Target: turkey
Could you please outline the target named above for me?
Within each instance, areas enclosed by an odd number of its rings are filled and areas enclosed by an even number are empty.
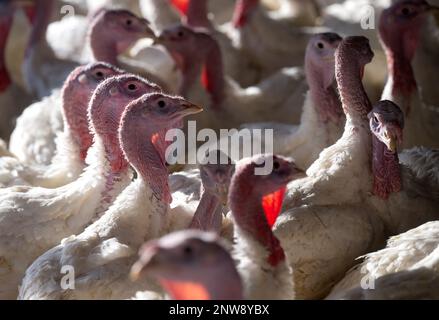
[[[243,125],[244,131],[273,129],[273,152],[294,158],[297,165],[301,168],[307,169],[318,157],[321,151],[338,140],[343,132],[345,119],[335,82],[335,62],[334,53],[341,39],[336,33],[322,33],[312,37],[308,45],[305,57],[305,69],[309,90],[306,97],[299,126],[276,123],[256,123]],[[250,143],[267,147],[267,142],[253,135]]]
[[[110,78],[103,82],[96,90],[91,100],[89,108],[89,115],[95,135],[94,143],[88,153],[86,161],[88,166],[80,177],[71,183],[57,189],[48,189],[37,187],[14,187],[2,189],[0,196],[0,298],[7,299],[16,298],[19,283],[27,267],[40,255],[58,243],[63,238],[80,232],[94,219],[106,210],[111,204],[116,196],[129,184],[131,177],[129,166],[122,153],[117,136],[117,130],[121,113],[129,102],[145,93],[159,90],[159,88],[135,76],[126,75]]]
[[[322,24],[333,31],[338,33],[343,36],[362,35],[367,37],[370,41],[371,47],[375,54],[374,59],[365,70],[364,79],[365,90],[372,101],[379,101],[383,87],[386,81],[387,73],[385,54],[381,47],[377,31],[377,23],[382,11],[390,5],[391,0],[343,0],[341,1],[331,1],[335,2],[322,9]]]
[[[28,166],[21,163],[18,159],[9,157],[4,158],[0,158],[0,187],[7,187],[15,185],[24,185],[39,186],[47,188],[56,188],[76,180],[84,168],[87,152],[92,143],[93,136],[89,131],[87,115],[87,110],[89,99],[99,83],[109,77],[123,73],[121,71],[110,65],[103,63],[92,63],[92,64],[76,68],[70,75],[66,81],[62,93],[62,112],[64,120],[64,132],[60,133],[56,140],[56,153],[49,166]]]
[[[145,276],[154,277],[173,300],[243,300],[243,285],[239,274],[225,244],[216,234],[192,230],[186,230],[169,234],[157,240],[152,240],[142,246],[139,252],[139,259],[133,266],[130,273],[131,277],[135,280]],[[136,293],[136,299],[164,298],[163,294],[150,292]]]
[[[54,0],[34,0],[35,10],[35,16],[22,68],[24,76],[25,83],[28,91],[40,98],[51,95],[53,89],[61,86],[69,74],[78,64],[69,60],[64,60],[56,58],[52,50],[48,45],[46,38],[47,27],[51,19],[55,2]]]
[[[403,142],[402,132],[404,127],[404,115],[397,105],[390,101],[380,101],[369,114],[370,122],[370,129],[372,133],[372,170],[374,178],[372,203],[385,221],[390,234],[398,234],[428,221],[439,219],[439,213],[437,209],[439,204],[439,187],[437,183],[439,176],[439,150],[425,150],[424,154],[420,157],[419,153],[420,149],[409,150],[403,152],[404,163],[400,165],[396,147]]]
[[[231,222],[228,220],[223,221],[223,214],[227,213],[227,198],[231,179],[235,169],[235,165],[227,155],[218,150],[213,150],[205,157],[199,166],[199,170],[193,170],[190,172],[180,172],[172,174],[169,178],[170,187],[173,200],[171,204],[171,210],[182,211],[180,214],[179,212],[171,213],[177,216],[188,216],[192,217],[189,228],[199,229],[201,230],[215,232],[228,239],[232,239],[232,232],[230,232]]]
[[[8,51],[14,51],[15,56],[19,55],[21,38],[16,40],[17,34],[12,30],[19,11],[15,1],[5,1],[0,4],[0,102],[2,114],[0,121],[0,137],[7,140],[14,127],[15,119],[32,100],[32,97],[25,92],[18,82],[20,77],[14,77],[14,65],[18,59],[8,59]]]
[[[422,27],[417,50],[414,58],[412,64],[418,86],[425,108],[423,111],[427,114],[426,119],[432,119],[430,123],[437,123],[439,120],[438,112],[439,100],[439,95],[437,91],[437,87],[434,84],[434,80],[439,71],[436,61],[439,54],[439,18],[439,1],[435,0],[427,0],[431,5],[429,10],[437,16],[430,14],[426,17],[426,21]]]
[[[251,158],[243,159],[236,170],[231,183],[229,194],[229,204],[233,216],[235,244],[234,248],[235,258],[239,261],[238,268],[244,284],[244,296],[249,299],[291,299],[295,297],[295,290],[291,275],[291,270],[286,257],[283,242],[274,235],[271,229],[281,210],[286,184],[292,180],[299,177],[304,173],[291,161],[274,155],[258,155]]]
[[[171,222],[168,211],[171,197],[167,179],[168,175],[164,161],[165,151],[161,142],[163,130],[171,129],[181,121],[184,116],[201,111],[201,108],[178,97],[173,97],[158,93],[152,93],[141,97],[130,104],[123,114],[119,130],[119,137],[124,154],[137,173],[137,177],[117,198],[112,206],[96,221],[77,236],[73,235],[65,239],[57,246],[48,251],[36,260],[27,271],[20,290],[20,299],[118,299],[129,298],[142,288],[142,284],[134,285],[127,278],[131,266],[135,260],[135,254],[145,240],[155,238],[169,232],[168,226]],[[60,287],[61,267],[67,263],[74,267],[76,276],[74,290],[65,290]]]
[[[366,255],[359,258],[364,260],[347,273],[346,277],[336,285],[327,298],[332,299],[439,299],[439,294],[438,290],[439,272],[439,221],[432,221],[393,237],[389,240],[386,248]]]
[[[301,175],[302,171],[291,161],[281,157],[265,154],[243,159],[238,165],[232,179],[229,194],[229,202],[235,226],[234,231],[235,244],[234,249],[234,259],[238,263],[237,267],[243,283],[243,295],[248,299],[292,299],[294,295],[294,289],[290,275],[291,271],[287,264],[282,245],[272,232],[271,228],[280,211],[286,184]],[[143,246],[141,260],[133,266],[132,273],[134,277],[139,277],[148,267],[148,249]],[[159,280],[165,289],[171,290],[171,294],[183,295],[184,286],[179,286],[179,282]],[[196,283],[196,288],[205,293],[210,290],[202,283]]]
[[[208,7],[213,1],[203,0],[189,0],[182,20],[183,24],[194,29],[201,28],[209,32],[218,43],[221,49],[221,54],[223,58],[224,66],[224,73],[236,81],[242,86],[247,86],[252,85],[258,82],[260,77],[260,71],[255,64],[251,62],[241,49],[237,47],[233,40],[228,36],[226,31],[220,26],[215,26],[209,18]]]
[[[329,31],[327,28],[315,27],[296,27],[291,25],[290,21],[295,19],[289,19],[286,21],[279,21],[270,17],[259,2],[259,0],[238,0],[236,6],[233,22],[233,28],[228,28],[224,31],[228,33],[230,38],[234,39],[236,46],[242,50],[256,66],[262,70],[260,79],[266,78],[282,68],[296,66],[302,64],[303,58],[308,41],[313,34]],[[302,4],[309,5],[311,1],[303,1]],[[290,45],[294,42],[294,46]]]
[[[199,103],[210,106],[205,114],[197,119],[197,128],[231,128],[244,122],[264,120],[285,121],[285,113],[291,114],[290,122],[298,121],[306,87],[302,70],[298,68],[287,68],[266,79],[256,86],[249,87],[244,89],[231,79],[224,76],[221,51],[216,40],[210,35],[202,31],[197,31],[181,25],[165,29],[159,37],[158,41],[166,47],[174,57],[183,74],[183,80],[179,93]],[[202,74],[202,81],[207,91],[198,82]]]
[[[198,5],[201,4],[205,9],[209,11],[209,18],[216,24],[222,24],[231,20],[233,12],[235,0],[224,0],[220,1],[198,0],[140,0],[140,5],[143,16],[151,22],[155,29],[160,31],[170,26],[179,22],[183,18],[185,20],[192,1],[199,9]]]
[[[417,50],[418,44],[421,39],[421,30],[423,25],[426,21],[427,15],[434,7],[421,0],[403,0],[396,3],[382,13],[379,24],[380,37],[386,53],[389,72],[389,77],[382,95],[382,99],[390,100],[398,104],[402,109],[405,115],[406,124],[405,129],[404,147],[422,146],[427,147],[438,147],[439,145],[437,138],[439,132],[437,128],[436,118],[431,116],[422,101],[419,92],[412,64],[413,59]]]
[[[315,299],[324,297],[335,283],[341,279],[347,270],[355,264],[355,258],[382,246],[386,238],[383,222],[366,201],[372,189],[371,156],[372,144],[367,115],[372,107],[363,87],[361,75],[364,68],[372,59],[373,55],[367,38],[361,36],[344,38],[340,43],[335,54],[335,73],[343,109],[346,115],[346,123],[343,135],[336,143],[321,152],[318,159],[308,168],[306,178],[294,181],[288,185],[284,206],[284,211],[279,217],[274,226],[274,232],[281,242],[293,272],[292,277],[295,285],[296,297],[303,299]]]
[[[61,94],[59,90],[55,90],[51,95],[36,103],[28,107],[22,115],[18,118],[16,127],[11,136],[10,145],[11,152],[17,156],[22,162],[31,164],[35,163],[49,165],[55,153],[55,138],[58,132],[63,131],[63,124],[61,112],[61,108],[57,107],[61,104]],[[152,31],[148,27],[147,22],[139,18],[128,12],[118,10],[108,11],[103,10],[95,20],[91,28],[89,41],[96,59],[110,63],[114,63],[118,64],[117,55],[138,39],[147,35],[151,36]],[[42,125],[35,132],[29,133],[29,128],[35,126],[35,122]],[[50,2],[44,2],[39,5],[44,6],[51,4]],[[38,21],[36,29],[43,28]],[[40,62],[43,68],[48,63]],[[51,7],[43,7],[50,12]],[[35,48],[39,54],[40,49]],[[32,82],[38,82],[35,78]],[[113,30],[109,34],[108,30]],[[48,67],[53,71],[51,66]]]

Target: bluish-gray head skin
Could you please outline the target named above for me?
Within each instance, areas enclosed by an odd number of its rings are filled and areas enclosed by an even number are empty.
[[[235,165],[232,161],[226,154],[219,150],[213,150],[207,155],[202,164],[199,165],[200,173],[204,191],[219,198],[220,201],[224,206],[227,202],[228,191],[235,169]]]
[[[404,115],[400,108],[394,103],[384,99],[376,104],[368,115],[370,126],[370,130],[375,137],[386,145],[387,149],[392,152],[396,152],[398,145],[402,144],[404,123]]]

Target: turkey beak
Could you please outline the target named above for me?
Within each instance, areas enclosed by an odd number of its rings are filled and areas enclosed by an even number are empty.
[[[144,35],[144,37],[154,39],[154,40],[156,39],[156,35],[154,31],[150,26],[148,21],[147,20],[143,20],[144,22],[145,29],[143,33]]]
[[[180,116],[184,116],[199,113],[203,111],[203,108],[190,102],[184,101],[185,102],[181,103],[181,107],[180,110],[176,113]]]
[[[130,280],[134,281],[138,280],[141,276],[147,272],[152,270],[158,263],[156,256],[160,249],[158,245],[154,243],[144,245],[140,252],[140,257],[138,261],[132,266],[130,273]]]
[[[165,40],[165,38],[163,34],[159,34],[161,35],[155,37],[154,40],[153,45],[163,44]]]
[[[398,146],[402,141],[402,129],[401,129],[395,125],[390,125],[390,124],[383,127],[382,132],[383,132],[381,138],[382,138],[382,142],[385,144],[389,151],[393,153],[397,152]]]

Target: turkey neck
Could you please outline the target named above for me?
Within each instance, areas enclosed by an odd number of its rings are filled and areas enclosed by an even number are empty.
[[[97,21],[93,27],[92,25],[91,31],[89,37],[90,46],[92,50],[95,61],[101,61],[109,63],[116,66],[120,66],[117,59],[118,54],[117,45],[114,40],[111,39],[111,35],[109,35],[104,32],[97,32],[101,27],[102,21]]]
[[[105,151],[105,158],[111,165],[111,170],[113,173],[126,170],[129,165],[124,156],[119,144],[118,131],[119,123],[124,107],[124,103],[120,101],[114,101],[110,97],[92,100],[92,105],[90,108],[90,116],[93,121],[93,125],[95,132],[102,140]]]
[[[222,55],[221,50],[216,40],[209,35],[202,33],[197,33],[197,51],[203,50],[201,53],[190,54],[186,56],[183,74],[184,74],[183,87],[186,88],[193,85],[194,81],[194,75],[198,76],[200,71],[202,71],[202,78],[204,86],[211,96],[212,102],[212,109],[219,110],[224,98],[225,80],[224,75]]]
[[[394,43],[393,43],[388,46],[383,44],[385,50],[389,75],[388,83],[392,83],[391,91],[393,96],[398,96],[402,97],[402,107],[406,117],[410,112],[410,102],[412,94],[417,91],[417,84],[412,66],[412,62],[415,52],[412,48],[407,48],[407,46],[416,48],[418,40],[415,37],[409,45],[404,44],[404,40],[399,38],[405,35],[398,35]]]
[[[387,149],[386,145],[379,140],[376,136],[372,135],[372,148],[373,152],[372,169],[374,180],[373,193],[378,196],[384,199],[387,199],[391,193],[398,192],[400,191],[402,186],[398,155],[396,152],[392,152]]]
[[[186,22],[188,26],[195,27],[203,27],[208,29],[212,29],[212,25],[208,17],[208,9],[207,0],[189,0],[188,10],[187,11]]]
[[[124,153],[129,162],[136,171],[141,180],[150,187],[154,196],[160,201],[166,204],[170,203],[172,199],[168,183],[168,173],[165,162],[164,156],[164,152],[158,144],[160,139],[156,134],[164,129],[158,128],[154,129],[154,125],[149,125],[147,130],[145,127],[137,128],[134,126],[130,128],[129,125],[123,125],[121,131],[121,142]]]
[[[36,0],[36,9],[34,21],[34,26],[31,33],[27,50],[31,50],[33,48],[39,43],[45,42],[45,39],[47,28],[50,22],[50,20],[54,6],[54,0]]]
[[[339,123],[343,118],[344,115],[341,103],[339,98],[338,93],[334,84],[329,87],[326,87],[322,78],[322,73],[320,70],[316,70],[310,66],[306,65],[306,75],[308,84],[310,89],[310,93],[313,104],[319,116],[319,120],[324,123],[331,121],[335,123]]]
[[[236,3],[232,21],[233,26],[238,29],[243,27],[247,24],[251,14],[252,14],[255,9],[259,7],[259,0],[238,0]]]
[[[360,66],[355,57],[343,55],[341,53],[341,57],[337,59],[336,68],[336,78],[341,98],[342,106],[347,118],[347,123],[357,124],[363,127],[368,127],[368,123],[367,114],[371,111],[372,107],[369,99],[362,84],[362,73],[364,69],[364,66]]]
[[[87,115],[87,108],[89,99],[93,89],[80,91],[77,89],[72,87],[73,85],[68,81],[63,89],[62,97],[63,99],[63,105],[64,121],[65,127],[64,132],[70,135],[74,143],[78,146],[81,160],[85,161],[88,149],[90,148],[93,142],[92,136],[89,130]],[[76,81],[75,79],[70,81]]]
[[[11,84],[11,80],[8,72],[6,67],[5,54],[8,37],[12,26],[13,21],[13,17],[12,13],[7,12],[4,14],[0,14],[0,92],[4,91]]]
[[[273,233],[267,221],[262,204],[262,197],[253,195],[251,193],[251,186],[248,186],[248,180],[244,178],[244,181],[232,184],[229,194],[230,196],[230,206],[236,225],[246,233],[246,237],[251,237],[267,250],[269,254],[266,262],[274,268],[285,261],[285,254],[278,240]],[[241,240],[245,241],[245,237]]]
[[[202,191],[202,195],[198,206],[196,210],[191,223],[189,227],[206,231],[213,231],[219,233],[220,231],[222,220],[222,206],[217,196],[208,191],[207,192],[203,187]]]

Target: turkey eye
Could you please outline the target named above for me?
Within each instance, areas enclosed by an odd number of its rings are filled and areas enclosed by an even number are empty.
[[[280,168],[280,166],[279,162],[275,161],[273,164],[274,169],[276,170]]]
[[[157,102],[159,103],[158,104],[159,108],[164,108],[166,105],[165,101],[161,100]]]
[[[128,87],[129,90],[132,91],[136,90],[137,88],[138,87],[134,84],[129,84]]]
[[[373,118],[374,123],[378,123],[378,119],[375,115]]]
[[[104,75],[103,72],[99,71],[95,73],[96,77],[99,78],[103,78]]]
[[[409,15],[410,11],[409,8],[405,7],[401,10],[401,11],[403,15],[407,15],[405,16]]]
[[[127,20],[126,21],[126,25],[128,26],[132,25],[132,21],[133,20],[129,19]]]
[[[183,35],[184,35],[182,31],[179,31],[177,35],[179,36],[177,37],[183,37]]]
[[[187,246],[183,248],[183,251],[184,255],[189,256],[191,256],[193,252],[193,249],[191,247]]]
[[[322,42],[318,42],[317,45],[317,46],[319,49],[323,49],[324,47],[323,43]]]

